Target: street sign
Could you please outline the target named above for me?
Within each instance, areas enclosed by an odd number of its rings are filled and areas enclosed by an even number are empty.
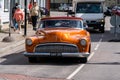
[[[116,27],[115,29],[115,27],[111,27],[110,29],[110,33],[114,33],[112,34],[116,33],[120,33],[120,27]],[[116,32],[115,33],[115,31],[116,31]]]
[[[110,22],[112,26],[116,27],[120,27],[120,16],[116,15],[112,15],[114,16],[111,16]]]
[[[116,34],[116,33],[120,33],[120,16],[116,15],[112,15],[114,16],[111,16],[110,22],[113,27],[110,28],[110,32]]]

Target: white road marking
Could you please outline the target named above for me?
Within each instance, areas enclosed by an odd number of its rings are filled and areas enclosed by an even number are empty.
[[[69,75],[66,79],[70,79],[78,73],[85,65],[86,64],[83,64],[79,66],[73,73]]]
[[[5,61],[7,60],[4,58],[0,58],[0,63],[4,62]]]
[[[99,42],[96,46],[94,50],[96,51],[100,45],[101,41],[102,43],[102,37],[99,41]]]
[[[79,66],[73,73],[69,75],[66,79],[72,79],[82,68],[86,65],[84,64],[83,64]],[[100,45],[101,41],[102,43],[103,34],[102,37],[99,41],[99,42],[96,46],[94,50],[97,50]],[[95,53],[96,52],[92,52],[88,58],[88,61],[92,58]]]
[[[88,61],[92,58],[95,53],[96,52],[92,52],[88,58]]]
[[[85,65],[86,64],[83,64],[79,66],[73,73],[69,75],[66,79],[70,79],[78,73]],[[89,57],[88,58],[88,62],[90,60],[95,53],[93,51]]]

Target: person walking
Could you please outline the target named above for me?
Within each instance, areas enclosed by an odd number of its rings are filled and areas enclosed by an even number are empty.
[[[18,25],[15,19],[13,19],[12,20],[11,24],[12,22],[12,26],[14,29],[15,31],[18,27]],[[15,3],[15,5],[12,9],[12,19],[17,8],[16,6],[20,5],[17,3]]]
[[[21,30],[21,25],[24,20],[24,12],[20,9],[20,5],[19,5],[15,7],[17,8],[14,14],[13,19],[15,19],[18,25],[18,33],[22,34],[20,33],[22,33]]]
[[[39,7],[37,4],[37,2],[35,2],[34,1],[33,6],[30,10],[30,14],[32,21],[33,30],[36,30],[37,22],[38,17],[40,12]]]
[[[28,23],[31,23],[32,22],[30,14],[30,11],[33,5],[32,0],[31,0],[28,5],[29,12],[27,16],[28,18]]]
[[[29,11],[31,9],[33,5],[32,1],[30,1],[30,4],[29,2],[28,6]]]

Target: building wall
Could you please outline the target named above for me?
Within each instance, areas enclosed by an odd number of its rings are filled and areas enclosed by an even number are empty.
[[[58,10],[58,8],[59,8],[61,3],[70,4],[72,4],[72,0],[51,0],[51,8],[50,6],[51,10]]]
[[[16,2],[20,4],[21,5],[21,9],[25,10],[24,9],[24,0],[0,0],[0,8],[1,6],[0,11],[1,22],[4,23],[9,22],[11,20],[9,18],[11,14],[10,7],[12,7],[14,6]],[[35,0],[37,1],[39,6],[44,7],[45,7],[45,0]],[[27,2],[27,7],[28,5],[31,0],[26,0]],[[7,9],[5,9],[5,6],[9,8]],[[8,3],[5,3],[6,2]],[[10,5],[11,5],[12,6],[10,6]]]
[[[5,0],[0,0],[1,6],[0,11],[1,19],[1,23],[8,22],[9,20],[9,7],[10,5],[9,6],[10,0],[7,0],[8,4],[9,5],[5,6],[6,4],[5,5]],[[8,8],[5,8],[6,7]]]
[[[116,0],[106,0],[106,6],[110,7],[116,5]]]
[[[106,2],[106,6],[111,7],[116,5],[120,5],[120,0],[105,0]]]

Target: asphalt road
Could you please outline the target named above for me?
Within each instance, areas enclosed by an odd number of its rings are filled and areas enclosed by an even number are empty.
[[[114,35],[109,32],[110,30],[109,18],[106,18],[106,29],[105,33],[100,33],[96,31],[90,31],[91,34],[92,46],[91,54],[88,59],[88,63],[84,64],[83,64],[67,59],[59,60],[61,59],[41,59],[40,62],[36,63],[29,63],[26,57],[24,57],[22,53],[24,52],[24,45],[17,47],[13,50],[6,51],[4,54],[0,54],[0,73],[1,73],[20,74],[25,75],[37,77],[44,78],[62,78],[66,79],[83,80],[119,80],[120,78],[120,43],[118,42],[110,42],[108,41],[114,38]]]

